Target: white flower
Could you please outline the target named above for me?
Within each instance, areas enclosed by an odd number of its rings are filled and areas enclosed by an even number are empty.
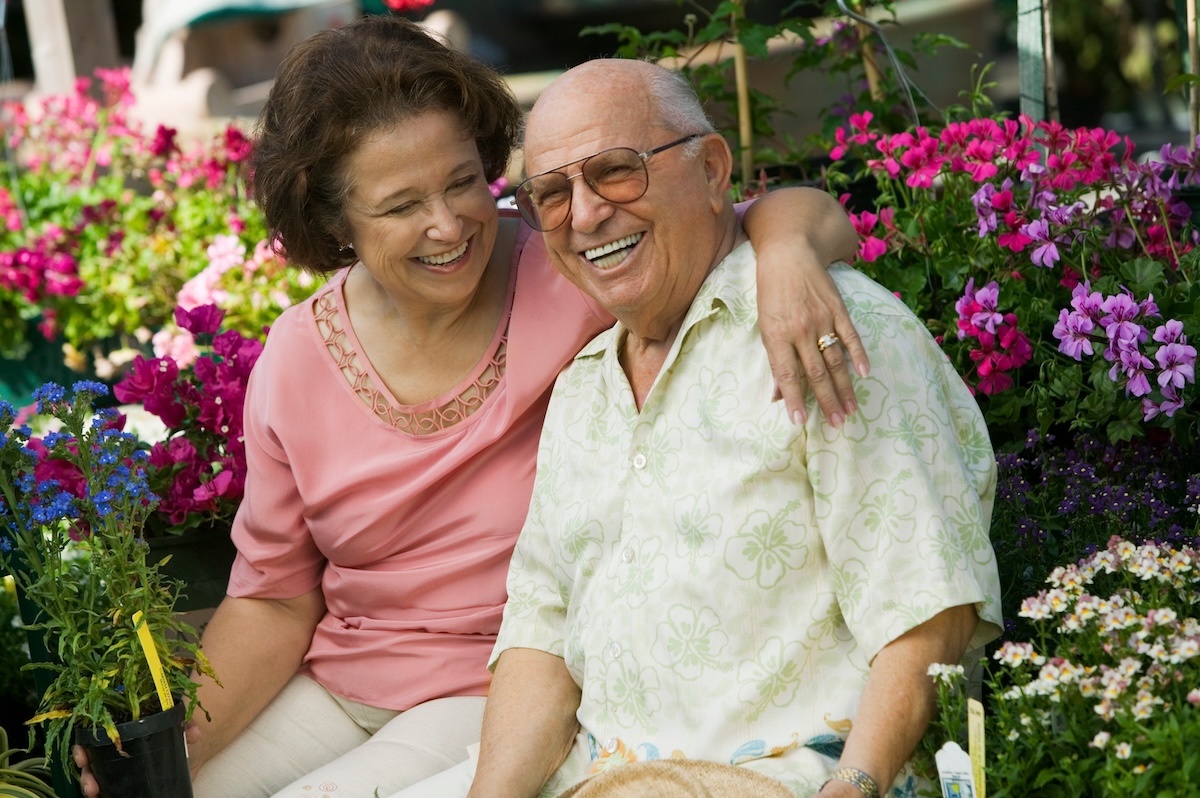
[[[1100,749],[1104,749],[1107,745],[1111,738],[1111,734],[1105,730],[1097,733],[1089,744],[1090,747]]]
[[[994,655],[994,658],[1011,667],[1018,667],[1026,663],[1030,663],[1034,665],[1040,665],[1046,660],[1034,651],[1032,644],[1009,641],[1005,641]]]
[[[1115,751],[1116,757],[1123,760],[1130,758],[1132,751],[1132,747],[1130,743],[1126,742],[1122,742],[1117,745]]]
[[[1050,604],[1046,599],[1046,594],[1043,592],[1033,597],[1027,598],[1022,602],[1021,607],[1018,613],[1019,617],[1026,617],[1035,620],[1040,620],[1050,617],[1052,613],[1052,608]]]
[[[948,685],[952,685],[965,676],[965,671],[963,665],[957,665],[937,663],[932,663],[927,670],[927,675],[933,677],[934,681]]]

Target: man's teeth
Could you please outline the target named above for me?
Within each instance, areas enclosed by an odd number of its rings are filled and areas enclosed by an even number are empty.
[[[643,236],[640,232],[622,238],[599,247],[588,249],[584,251],[583,255],[597,267],[603,269],[614,266],[622,261],[625,254],[624,250],[637,244]]]
[[[467,248],[469,242],[465,242],[452,251],[439,255],[418,257],[417,260],[428,265],[443,265],[456,260],[463,255]]]

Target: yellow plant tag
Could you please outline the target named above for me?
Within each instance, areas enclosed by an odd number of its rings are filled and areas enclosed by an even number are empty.
[[[984,711],[981,702],[973,698],[968,698],[968,742],[975,793],[977,798],[986,798],[985,771],[985,742]]]
[[[167,683],[165,673],[148,626],[142,622],[143,615],[142,611],[136,611],[132,617],[141,646],[146,657],[162,708],[165,712],[175,705]]]

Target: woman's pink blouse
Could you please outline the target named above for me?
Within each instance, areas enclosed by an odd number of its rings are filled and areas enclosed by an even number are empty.
[[[401,710],[438,697],[486,694],[489,680],[486,664],[501,620],[508,563],[530,501],[538,441],[551,386],[558,372],[588,340],[612,322],[550,266],[541,237],[521,227],[509,289],[506,372],[479,410],[439,432],[415,437],[386,423],[355,393],[317,330],[313,298],[284,312],[271,330],[263,353],[252,374],[245,409],[245,439],[249,469],[246,494],[234,524],[233,537],[239,551],[228,588],[229,596],[283,600],[321,587],[327,607],[301,669],[333,693],[368,705]],[[347,340],[386,401],[395,404],[374,374],[346,324]],[[333,291],[344,322],[340,275],[322,290]]]

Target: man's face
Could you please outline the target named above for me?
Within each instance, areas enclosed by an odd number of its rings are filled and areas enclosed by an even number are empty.
[[[710,179],[706,149],[713,143],[704,138],[659,152],[647,159],[648,187],[642,198],[623,205],[604,200],[580,177],[580,160],[617,146],[642,152],[667,144],[695,131],[670,131],[658,121],[643,88],[624,85],[620,80],[606,80],[600,71],[565,83],[532,113],[527,128],[525,150],[526,172],[531,175],[558,170],[571,179],[571,210],[562,225],[543,234],[555,267],[638,334],[651,332],[657,320],[682,317],[713,262],[719,239],[716,215],[722,204],[723,178]],[[701,148],[700,154],[688,156],[691,148]]]

